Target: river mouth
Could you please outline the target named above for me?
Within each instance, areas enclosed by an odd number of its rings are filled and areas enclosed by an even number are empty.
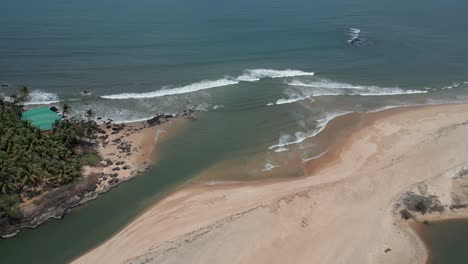
[[[366,112],[394,106],[468,101],[467,22],[464,18],[468,4],[461,1],[414,1],[382,3],[368,0],[345,1],[341,0],[249,1],[137,1],[114,1],[5,0],[2,6],[0,34],[0,95],[10,96],[19,85],[29,85],[34,95],[27,107],[68,103],[76,115],[91,108],[100,116],[119,122],[142,120],[158,113],[179,113],[190,106],[202,111],[197,121],[189,122],[183,132],[160,145],[156,165],[142,175],[117,187],[94,201],[75,208],[61,220],[53,220],[33,230],[25,230],[12,239],[0,240],[0,254],[4,263],[63,263],[80,255],[109,238],[167,194],[188,182],[199,184],[227,184],[242,181],[261,181],[297,178],[309,175],[330,156],[330,149],[349,133],[361,121],[352,114],[342,123],[331,122],[324,133],[316,134],[331,117],[349,112]]]

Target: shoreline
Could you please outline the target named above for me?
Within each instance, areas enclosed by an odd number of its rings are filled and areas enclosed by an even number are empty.
[[[61,219],[74,208],[95,199],[121,184],[141,175],[157,162],[156,151],[156,145],[172,136],[179,129],[183,126],[188,115],[159,115],[144,121],[121,124],[114,123],[110,120],[99,126],[94,148],[101,161],[97,166],[83,166],[82,177],[68,185],[62,186],[43,193],[39,196],[21,203],[20,208],[24,215],[20,222],[3,227],[1,238],[7,239],[15,236],[24,229],[33,229],[52,219]]]
[[[393,259],[422,262],[427,256],[418,237],[398,227],[394,212],[394,204],[413,185],[426,179],[417,166],[422,154],[414,144],[414,140],[424,143],[427,139],[433,137],[440,127],[449,126],[465,120],[468,115],[468,104],[452,104],[395,108],[375,113],[358,114],[365,116],[348,137],[333,150],[308,164],[310,176],[297,179],[268,182],[206,186],[184,186],[157,203],[109,240],[76,260],[76,263],[96,262],[105,263],[125,262],[136,263],[157,258],[160,263],[172,263],[176,257],[173,253],[178,251],[177,260],[192,259],[198,251],[205,250],[205,254],[195,256],[199,262],[213,261],[222,252],[234,258],[233,251],[225,236],[231,234],[230,240],[235,241],[239,233],[264,246],[256,251],[241,246],[239,256],[245,262],[264,261],[281,262],[281,256],[273,257],[278,249],[270,248],[278,241],[279,230],[284,229],[280,234],[305,243],[293,242],[297,247],[309,246],[302,255],[293,255],[289,244],[281,249],[285,256],[294,257],[298,264],[303,260],[324,257],[329,260],[351,259],[363,261]],[[359,230],[359,226],[363,230],[380,227],[374,231],[385,233],[379,237],[371,234],[364,241],[369,248],[365,254],[360,250],[343,250],[323,248],[316,237],[321,237],[321,242],[337,239],[330,248],[349,245],[354,230]],[[335,231],[331,228],[323,228],[333,223],[342,221],[344,215],[354,219],[359,209],[375,215],[379,221],[366,219],[364,225],[357,220],[347,221],[338,227],[349,226]],[[376,195],[374,188],[369,189],[369,184],[384,188],[385,200],[377,196],[375,204],[366,202],[366,197]],[[420,173],[410,179],[395,176],[395,171],[401,167]],[[213,252],[209,245],[224,243],[228,244]],[[310,229],[317,233],[315,237],[306,236],[304,229]],[[270,233],[264,233],[269,222],[271,227],[278,226],[278,230],[269,228]],[[298,226],[288,228],[283,225],[297,222]],[[391,154],[379,151],[384,146],[390,150]],[[444,151],[448,151],[442,143],[436,145]],[[376,170],[381,170],[383,175],[373,176]],[[444,166],[434,167],[439,172]],[[416,248],[411,242],[419,241]],[[331,120],[330,126],[339,121]],[[315,252],[306,258],[307,252]],[[433,171],[422,169],[426,174]],[[300,217],[304,212],[311,215]],[[394,186],[396,181],[403,186]],[[403,156],[411,152],[410,158]],[[267,238],[259,237],[262,232]],[[387,165],[382,168],[379,162]],[[393,177],[395,182],[387,180]],[[266,224],[259,225],[259,220]],[[348,207],[356,207],[354,211]],[[247,222],[247,218],[255,222]]]

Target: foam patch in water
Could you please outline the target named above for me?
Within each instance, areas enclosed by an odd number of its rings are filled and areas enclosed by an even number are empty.
[[[270,171],[275,168],[279,166],[273,165],[271,161],[267,160],[267,162],[265,164],[263,169],[261,170],[264,172]]]
[[[57,94],[53,93],[44,92],[40,90],[35,90],[31,91],[30,96],[28,101],[23,104],[28,105],[45,105],[52,104],[60,102]]]
[[[335,118],[346,114],[351,112],[339,112],[335,113],[328,113],[322,118],[315,121],[317,125],[315,129],[310,131],[302,132],[304,131],[298,131],[293,135],[289,134],[285,134],[281,135],[279,139],[277,144],[271,146],[267,149],[273,149],[276,151],[287,146],[301,143],[305,140],[313,137],[320,133],[326,126],[328,122]]]

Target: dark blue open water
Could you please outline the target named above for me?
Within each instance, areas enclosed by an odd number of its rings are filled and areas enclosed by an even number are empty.
[[[246,159],[253,156],[259,165],[240,169],[237,176],[243,179],[268,176],[283,165],[281,156],[294,149],[298,159],[306,160],[323,152],[319,145],[307,143],[332,117],[350,111],[368,111],[398,105],[466,101],[468,82],[467,21],[468,2],[452,0],[377,1],[365,0],[289,0],[228,1],[148,0],[80,0],[0,0],[0,83],[8,83],[10,87],[0,88],[0,93],[6,96],[12,93],[18,85],[27,84],[33,89],[30,105],[70,103],[76,115],[91,107],[100,115],[122,121],[144,119],[158,112],[177,112],[191,104],[206,112],[199,121],[188,125],[183,133],[161,147],[162,159],[157,167],[131,182],[123,185],[97,200],[75,210],[63,220],[51,222],[33,231],[23,232],[14,239],[0,241],[0,253],[5,263],[61,263],[80,254],[101,242],[117,231],[158,198],[164,190],[169,190],[219,161]],[[362,40],[352,45],[349,41],[357,37]],[[91,95],[80,94],[86,89]]]

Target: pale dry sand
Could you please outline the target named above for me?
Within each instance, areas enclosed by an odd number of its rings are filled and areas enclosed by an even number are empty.
[[[76,260],[75,263],[406,263],[424,262],[426,256],[424,248],[414,233],[394,215],[395,205],[404,193],[425,181],[446,175],[447,171],[468,163],[468,124],[468,105],[460,104],[387,110],[383,112],[365,114],[366,121],[347,135],[346,140],[322,157],[319,166],[316,161],[311,162],[311,175],[302,179],[257,183],[205,186],[190,186],[182,188],[155,205],[108,241]]]

